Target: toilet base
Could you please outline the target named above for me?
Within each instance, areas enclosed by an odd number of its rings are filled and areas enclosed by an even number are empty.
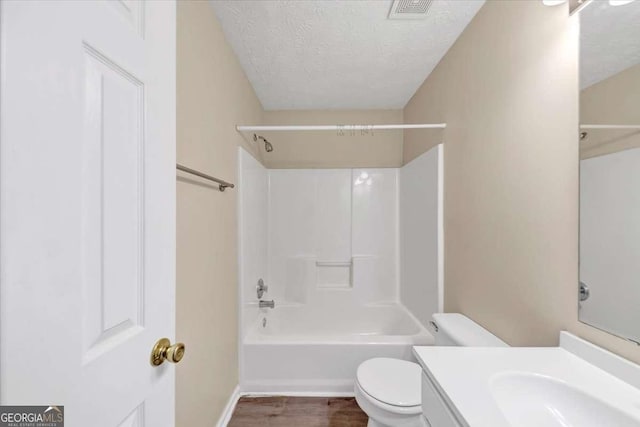
[[[365,393],[356,381],[355,390],[355,395],[356,401],[362,410],[366,413],[369,418],[367,427],[429,427],[420,410],[413,413],[406,413],[392,412],[395,408],[389,407],[386,409],[382,407],[385,405],[374,401],[376,400]]]

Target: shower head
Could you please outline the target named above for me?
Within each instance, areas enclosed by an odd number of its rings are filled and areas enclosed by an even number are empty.
[[[265,150],[267,152],[272,152],[273,150],[274,149],[272,144],[265,138],[261,136],[254,134],[254,141],[256,141],[259,139],[264,142]]]

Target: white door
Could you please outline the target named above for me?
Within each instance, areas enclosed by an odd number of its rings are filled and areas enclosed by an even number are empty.
[[[175,7],[174,1],[44,1],[1,1],[0,6],[0,302],[0,400],[5,405],[65,405],[65,427],[174,426],[174,372],[177,367],[168,363],[152,368],[149,355],[155,342],[163,337],[174,339],[175,247]]]

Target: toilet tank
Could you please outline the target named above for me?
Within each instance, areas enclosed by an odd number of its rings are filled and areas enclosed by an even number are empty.
[[[454,346],[477,347],[508,347],[506,343],[464,315],[457,313],[437,313],[432,316],[431,328],[434,334],[436,346]]]

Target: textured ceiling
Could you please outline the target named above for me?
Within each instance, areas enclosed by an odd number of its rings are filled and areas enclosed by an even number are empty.
[[[392,4],[392,0],[328,1],[300,1],[268,0],[246,1],[212,0],[211,2],[226,35],[264,108],[268,110],[291,109],[394,109],[403,108],[481,7],[485,0],[435,0],[430,8],[426,20],[388,20],[387,16]]]
[[[640,62],[640,0],[621,6],[610,6],[607,1],[597,0],[580,12],[580,25],[581,29],[580,42],[580,74],[581,88],[588,87]]]

